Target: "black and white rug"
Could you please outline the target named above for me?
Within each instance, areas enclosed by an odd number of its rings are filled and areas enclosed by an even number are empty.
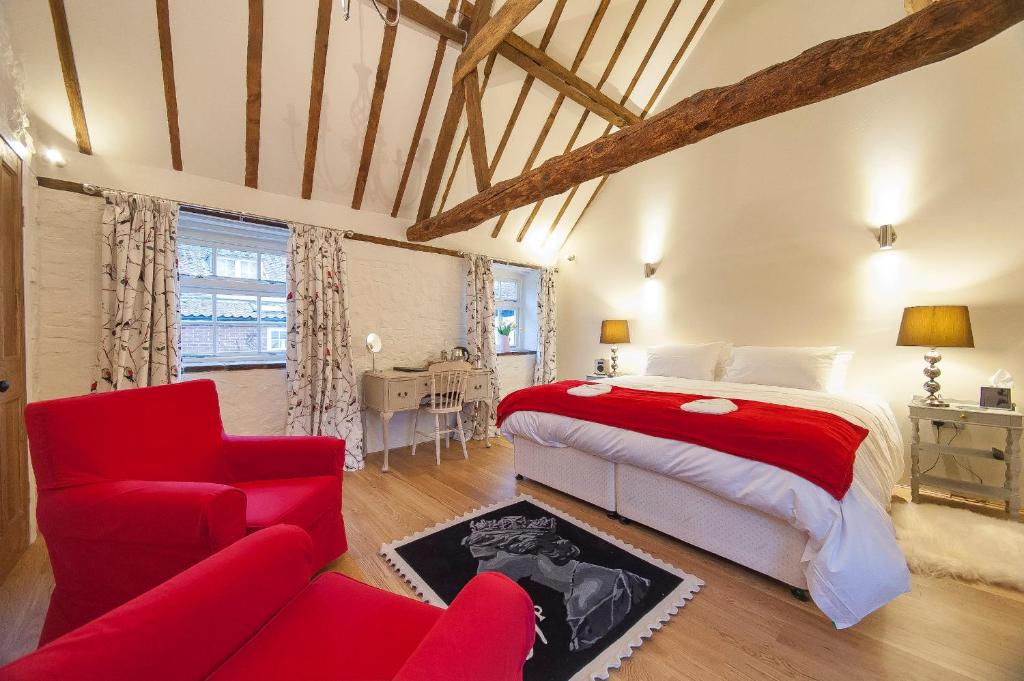
[[[382,547],[381,553],[426,602],[445,607],[477,572],[498,571],[517,581],[532,597],[537,615],[537,636],[533,652],[524,669],[524,681],[578,681],[607,678],[610,669],[615,668],[701,589],[703,581],[526,495],[476,510]]]

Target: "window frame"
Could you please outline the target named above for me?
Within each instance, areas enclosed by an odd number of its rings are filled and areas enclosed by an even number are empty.
[[[515,314],[516,326],[514,334],[515,342],[510,341],[509,350],[515,352],[522,350],[523,340],[523,319],[524,277],[517,273],[504,271],[493,275],[494,285],[497,286],[499,282],[505,281],[514,282],[517,287],[517,297],[516,302],[499,300],[495,294],[494,298],[495,320],[494,319],[496,339],[497,337],[497,322],[499,318],[499,313],[503,310],[511,310]]]
[[[217,326],[231,323],[217,320],[217,295],[256,296],[256,321],[247,324],[256,325],[256,339],[261,346],[266,330],[281,327],[279,322],[267,323],[262,320],[264,298],[276,298],[286,302],[285,329],[287,329],[287,280],[282,282],[217,275],[217,249],[239,250],[256,253],[256,271],[258,276],[262,276],[263,255],[287,256],[287,231],[280,228],[246,222],[242,219],[233,220],[189,211],[183,206],[180,212],[177,245],[194,245],[212,248],[211,275],[207,277],[196,277],[179,272],[179,295],[193,294],[212,295],[211,322],[183,320],[179,309],[179,320],[182,330],[188,325],[211,325],[215,353],[201,356],[181,354],[182,365],[185,369],[219,365],[230,366],[253,364],[268,365],[283,365],[286,360],[286,349],[281,351],[231,352],[217,352]]]

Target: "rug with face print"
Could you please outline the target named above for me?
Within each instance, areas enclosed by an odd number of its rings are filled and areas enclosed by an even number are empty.
[[[524,669],[524,681],[579,681],[607,678],[610,670],[614,669],[699,591],[703,581],[525,494],[508,501],[485,507],[382,547],[381,554],[425,601],[445,608],[474,575],[484,572],[499,572],[516,581],[533,599],[536,618],[536,642]]]

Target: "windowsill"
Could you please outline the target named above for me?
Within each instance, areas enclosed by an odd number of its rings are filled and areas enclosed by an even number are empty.
[[[187,365],[182,368],[182,373],[195,373],[219,371],[249,370],[252,369],[280,369],[285,368],[285,362],[281,361],[267,361],[265,362],[216,363],[206,364],[199,364]]]
[[[535,355],[537,351],[531,350],[513,350],[515,351],[499,352],[496,354],[499,356],[507,356],[530,355]]]

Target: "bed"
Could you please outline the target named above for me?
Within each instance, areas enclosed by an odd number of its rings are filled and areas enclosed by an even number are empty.
[[[888,511],[891,489],[903,471],[903,444],[893,414],[885,403],[870,397],[759,385],[695,380],[658,376],[602,379],[615,386],[650,391],[759,401],[831,413],[870,431],[856,452],[851,486],[841,500],[805,479],[780,468],[700,446],[550,413],[520,410],[505,418],[500,432],[513,443],[516,473],[648,526],[808,592],[816,604],[840,628],[848,627],[910,588],[909,572],[895,539]]]

